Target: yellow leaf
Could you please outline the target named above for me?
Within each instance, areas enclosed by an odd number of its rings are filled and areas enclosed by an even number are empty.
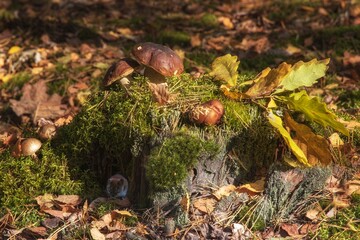
[[[90,231],[92,239],[97,240],[104,240],[106,239],[105,235],[100,232],[97,228],[94,227],[90,229]]]
[[[212,194],[219,200],[221,199],[221,198],[225,196],[229,196],[236,188],[234,185],[230,184],[231,185],[227,185],[220,188]]]
[[[276,116],[271,110],[268,115],[268,119],[271,125],[277,129],[283,138],[285,142],[292,152],[296,157],[299,161],[301,163],[306,166],[311,166],[308,161],[307,157],[301,149],[295,142],[291,137],[289,132],[283,127],[283,123],[280,117]]]
[[[252,183],[245,184],[238,187],[237,187],[236,191],[240,193],[246,193],[250,196],[253,196],[258,195],[264,191],[265,181],[263,178]]]
[[[303,124],[300,124],[293,120],[287,112],[285,112],[284,121],[285,119],[285,124],[290,130],[293,136],[292,138],[305,154],[308,160],[311,165],[315,165],[319,163],[326,165],[330,164],[332,160],[332,156],[329,148],[327,140],[321,136],[314,133],[312,131],[309,127]]]
[[[274,89],[278,87],[281,82],[289,73],[291,69],[291,65],[284,62],[284,63],[280,64],[277,68],[272,69],[268,68],[264,69],[260,74],[254,81],[255,83],[251,88],[247,90],[246,94],[250,96],[250,97],[254,97],[270,95],[274,90]]]
[[[286,49],[285,50],[288,54],[293,55],[299,53],[301,53],[302,50],[290,44],[288,44]]]
[[[10,81],[13,76],[13,74],[7,74],[3,76],[0,75],[0,80],[4,83],[8,83],[6,82]]]
[[[237,56],[233,56],[229,54],[220,57],[218,57],[213,61],[212,66],[212,70],[210,73],[211,76],[215,77],[215,79],[222,81],[224,81],[231,87],[235,86],[237,81],[238,75],[238,68],[240,61],[237,61]]]
[[[344,143],[340,137],[338,133],[333,133],[328,139],[330,142],[331,146],[336,147],[334,148],[339,148],[339,147],[344,145]]]
[[[219,17],[218,20],[220,22],[224,25],[226,29],[232,29],[234,28],[234,24],[232,22],[230,18],[226,17]]]
[[[123,210],[113,210],[112,213],[115,213],[121,215],[121,216],[125,216],[129,217],[133,216],[129,211]]]
[[[270,100],[267,106],[267,108],[271,109],[272,108],[277,108],[278,107],[276,103],[273,98],[270,98]]]
[[[31,69],[33,75],[37,75],[41,73],[43,71],[43,67],[35,67]]]
[[[245,94],[233,91],[231,91],[231,89],[226,85],[222,85],[221,84],[220,89],[224,94],[226,96],[234,100],[240,100],[249,98],[250,97]]]
[[[10,55],[15,54],[21,51],[21,48],[18,46],[13,46],[9,49],[8,54]]]

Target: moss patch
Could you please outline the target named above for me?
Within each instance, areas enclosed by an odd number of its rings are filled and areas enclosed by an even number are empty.
[[[1,211],[4,212],[5,208],[10,208],[15,214],[26,210],[26,205],[35,202],[35,197],[46,193],[59,194],[82,194],[83,186],[80,182],[72,180],[71,175],[71,171],[69,168],[65,157],[57,155],[50,149],[48,145],[44,145],[38,155],[38,159],[34,159],[31,157],[24,157],[16,158],[11,156],[9,150],[2,154],[2,160],[0,160],[0,170],[2,174],[0,176],[0,205],[2,206]]]

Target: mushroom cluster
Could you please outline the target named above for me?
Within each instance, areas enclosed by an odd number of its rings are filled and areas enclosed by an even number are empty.
[[[131,81],[131,75],[135,72],[142,74],[149,79],[149,87],[152,93],[154,100],[161,105],[169,102],[171,98],[168,90],[168,86],[166,82],[166,78],[176,76],[184,72],[184,68],[183,61],[173,50],[166,46],[149,42],[146,42],[135,45],[131,51],[132,58],[123,58],[111,65],[111,66],[107,71],[103,80],[103,85],[107,87],[115,82],[119,81],[129,94],[128,87]],[[220,122],[220,120],[224,113],[224,108],[219,100],[212,100],[196,106],[190,110],[189,115],[190,120],[196,124],[203,125],[214,125]]]
[[[129,84],[131,75],[134,71],[141,73],[142,72],[148,78],[150,82],[158,84],[159,83],[166,83],[166,77],[175,76],[181,74],[184,70],[183,61],[173,50],[166,46],[149,42],[141,43],[134,46],[131,52],[133,58],[123,58],[111,65],[107,71],[103,80],[103,85],[106,87],[119,80],[122,85],[125,86]]]

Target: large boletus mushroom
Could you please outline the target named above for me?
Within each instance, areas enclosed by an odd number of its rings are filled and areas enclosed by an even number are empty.
[[[126,89],[126,86],[130,83],[129,76],[133,73],[136,68],[140,66],[136,61],[130,58],[123,58],[118,61],[112,64],[108,69],[103,79],[103,86],[107,87],[108,86],[117,81],[121,81],[120,82]]]
[[[181,74],[184,70],[183,62],[181,58],[172,50],[169,47],[149,42],[136,44],[132,50],[132,54],[136,60],[140,63],[145,66],[144,76],[148,77],[151,82],[156,83],[162,83],[166,82],[165,77],[169,77],[174,76]]]

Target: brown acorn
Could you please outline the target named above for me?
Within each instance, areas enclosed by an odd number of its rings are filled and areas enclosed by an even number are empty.
[[[213,125],[217,124],[220,120],[224,113],[224,108],[221,102],[220,101],[215,99],[216,100],[211,100],[202,104],[196,106],[190,111],[189,116],[190,120],[197,124]]]

